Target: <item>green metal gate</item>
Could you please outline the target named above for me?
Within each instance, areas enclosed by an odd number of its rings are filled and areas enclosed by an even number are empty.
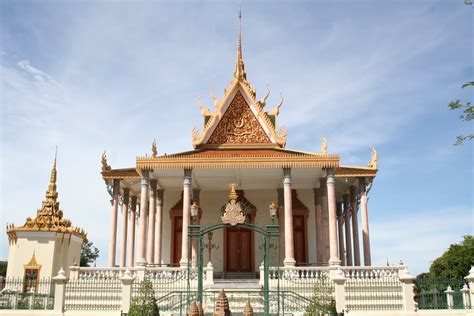
[[[237,227],[249,229],[259,234],[263,239],[264,261],[264,284],[263,288],[264,306],[264,315],[270,315],[270,302],[269,298],[270,294],[269,283],[270,265],[273,258],[273,266],[277,268],[276,275],[279,275],[279,230],[279,226],[273,222],[272,224],[268,225],[264,228],[249,223],[237,224],[234,226],[227,224],[219,223],[201,229],[200,225],[192,224],[188,226],[188,254],[191,254],[192,243],[195,239],[197,242],[197,272],[198,284],[195,296],[198,301],[202,303],[203,295],[203,263],[204,243],[203,238],[210,232],[228,227]],[[280,303],[279,278],[276,278],[277,282],[276,293],[277,300],[275,313],[280,315]],[[191,270],[192,260],[188,260],[188,293],[191,294],[191,289],[190,285],[191,279]],[[271,251],[276,252],[273,256],[269,256]],[[188,299],[192,296],[188,294]],[[188,307],[191,302],[188,301]]]

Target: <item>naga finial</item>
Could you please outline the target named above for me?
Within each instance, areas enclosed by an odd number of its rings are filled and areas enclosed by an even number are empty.
[[[283,103],[284,99],[283,95],[280,92],[280,101],[278,105],[271,109],[268,113],[270,115],[278,116],[279,115],[279,111]]]
[[[321,149],[321,154],[323,155],[327,155],[327,140],[324,136],[323,139]]]
[[[107,162],[107,157],[105,149],[104,151],[101,158],[102,168],[102,172],[104,172],[110,170],[111,170],[110,164],[109,166]]]
[[[371,160],[367,167],[369,167],[373,169],[377,169],[377,165],[378,157],[377,152],[374,146],[372,149],[371,158]]]
[[[154,139],[152,143],[152,148],[151,146],[152,154],[152,158],[156,158],[158,154],[156,142],[156,139]]]
[[[217,98],[214,93],[214,89],[212,87],[211,89],[211,96],[213,100],[215,107],[215,108],[219,108],[220,103],[218,99]]]
[[[266,103],[267,98],[268,99],[270,92],[270,90],[268,85],[267,83],[266,90],[267,88],[267,92],[266,94],[261,100],[257,101],[257,105],[261,108],[265,107]]]
[[[201,98],[202,97],[198,97],[197,99],[197,103],[200,108],[201,112],[200,113],[202,117],[208,116],[212,115],[212,112],[202,103]]]

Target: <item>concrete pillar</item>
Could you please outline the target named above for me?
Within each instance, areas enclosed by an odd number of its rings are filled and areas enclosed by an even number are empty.
[[[402,295],[403,299],[404,311],[409,312],[415,312],[416,306],[415,307],[414,294],[414,283],[416,278],[412,276],[408,273],[409,272],[405,270],[400,273],[400,274],[399,278],[403,285],[402,286]]]
[[[342,265],[345,265],[344,243],[343,226],[343,222],[342,203],[338,201],[337,206],[337,211],[338,231],[338,239],[339,251],[339,255],[341,262]]]
[[[153,260],[155,264],[161,264],[162,256],[162,230],[163,208],[163,201],[164,189],[158,189],[156,196],[156,208],[155,227],[154,250],[154,260]]]
[[[326,263],[329,259],[329,227],[328,206],[327,189],[326,178],[321,178],[320,180],[321,198],[321,202],[322,206],[321,211],[322,217],[322,254],[323,252],[322,262]]]
[[[192,169],[184,169],[183,192],[183,213],[182,236],[182,253],[180,263],[181,266],[187,266],[189,260],[188,241],[188,227],[190,223],[190,203],[192,179]]]
[[[354,266],[359,266],[361,265],[360,258],[360,253],[358,227],[358,218],[357,211],[358,213],[357,196],[357,192],[356,187],[352,186],[351,186],[350,190],[351,206],[352,223],[353,243]]]
[[[362,232],[363,245],[364,257],[364,266],[371,266],[371,251],[370,246],[369,227],[368,212],[368,208],[367,203],[368,205],[367,188],[365,178],[359,178],[360,205],[361,212]]]
[[[156,202],[157,180],[152,178],[150,181],[150,191],[148,224],[147,237],[147,249],[146,254],[147,262],[150,264],[154,262],[154,246],[155,228],[156,206]]]
[[[293,223],[292,200],[291,177],[291,168],[283,168],[284,175],[283,179],[284,193],[284,199],[285,235],[285,253],[284,266],[295,266],[296,262],[294,258],[294,246]]]
[[[343,195],[343,201],[345,220],[344,222],[345,226],[345,233],[346,253],[345,257],[346,259],[346,264],[347,266],[351,266],[353,265],[352,256],[352,245],[351,222],[350,201],[350,197],[348,194],[344,194],[346,195]]]
[[[344,312],[346,303],[345,300],[345,285],[346,279],[343,274],[343,272],[339,269],[335,270],[331,270],[330,273],[331,280],[334,282],[334,293],[336,304],[336,310],[338,314],[339,315]]]
[[[315,188],[314,191],[315,210],[316,240],[316,259],[317,263],[321,263],[324,262],[323,257],[323,248],[322,241],[323,237],[322,224],[322,216],[321,193],[321,189],[319,188]]]
[[[340,265],[341,263],[338,252],[337,231],[337,224],[336,201],[335,178],[334,173],[334,169],[327,169],[327,176],[328,206],[329,220],[330,250],[330,254],[329,265]]]
[[[130,221],[130,233],[129,244],[128,249],[129,247],[128,266],[130,267],[134,267],[135,261],[135,237],[136,219],[137,197],[132,195],[131,200]]]
[[[137,266],[145,266],[147,262],[146,259],[146,227],[148,208],[149,179],[149,170],[142,170],[141,181],[140,211],[138,232],[137,253]]]
[[[469,271],[469,275],[465,277],[466,281],[469,283],[470,293],[470,302],[471,306],[474,305],[474,266],[471,265],[471,269]]]
[[[128,217],[129,195],[129,190],[128,188],[124,188],[123,192],[122,217],[122,229],[121,248],[120,267],[126,267],[127,245],[128,222]]]
[[[118,210],[119,198],[120,180],[114,178],[113,182],[112,195],[112,204],[110,224],[109,238],[108,261],[108,267],[115,267],[116,248],[117,230],[117,222]]]
[[[63,268],[61,268],[57,276],[53,277],[53,281],[55,285],[54,290],[55,294],[54,299],[54,306],[53,308],[55,313],[62,315],[63,311],[64,313],[65,301],[66,284],[68,280],[68,279]]]
[[[132,276],[130,270],[127,269],[124,273],[122,277],[120,279],[122,283],[122,305],[121,309],[123,313],[128,313],[131,304],[132,292],[132,285],[134,281],[135,277]]]

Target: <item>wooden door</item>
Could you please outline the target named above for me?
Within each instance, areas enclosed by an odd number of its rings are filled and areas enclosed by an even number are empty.
[[[173,250],[172,259],[174,260],[171,262],[178,265],[181,259],[182,239],[182,224],[183,220],[182,216],[174,216],[173,219],[173,227],[172,252]]]
[[[307,263],[306,248],[306,236],[305,229],[306,231],[305,219],[305,215],[293,215],[293,223],[294,245],[294,254],[296,263]]]
[[[227,228],[226,231],[226,272],[253,272],[252,257],[252,233],[249,229],[235,228]]]

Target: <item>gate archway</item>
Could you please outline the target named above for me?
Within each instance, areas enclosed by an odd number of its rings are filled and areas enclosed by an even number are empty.
[[[233,225],[221,223],[218,223],[201,229],[200,225],[193,224],[188,226],[188,253],[191,254],[191,251],[193,240],[197,240],[197,277],[198,281],[196,295],[198,301],[202,303],[203,295],[203,272],[204,236],[211,232],[229,227],[245,228],[253,231],[259,234],[263,239],[263,256],[264,274],[263,281],[264,312],[267,316],[270,311],[269,297],[270,293],[269,288],[269,275],[270,271],[269,248],[271,247],[279,250],[279,226],[273,223],[265,227],[261,227],[250,223],[245,223]],[[188,294],[192,291],[190,285],[192,270],[191,268],[192,260],[188,260],[188,285]],[[277,290],[278,310],[280,305],[279,300],[280,296],[279,289],[279,281],[277,276]],[[279,267],[279,254],[277,254],[277,268]]]

